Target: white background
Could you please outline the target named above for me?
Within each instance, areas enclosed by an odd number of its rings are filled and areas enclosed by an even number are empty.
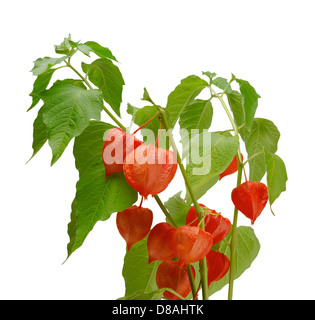
[[[32,125],[38,109],[25,113],[31,103],[30,93],[35,79],[29,71],[38,57],[55,56],[53,44],[59,44],[70,32],[75,41],[95,41],[110,48],[119,61],[126,84],[124,88],[122,110],[125,110],[127,102],[137,106],[145,105],[140,101],[145,85],[155,102],[165,106],[168,95],[183,78],[192,74],[201,75],[201,71],[211,71],[228,78],[233,72],[238,78],[249,80],[261,96],[256,116],[272,119],[281,133],[278,153],[286,162],[289,179],[286,191],[274,204],[275,218],[267,207],[253,226],[261,244],[261,251],[252,265],[234,285],[234,299],[314,299],[314,224],[315,220],[314,199],[314,90],[315,58],[314,41],[314,1],[186,1],[182,0],[154,1],[119,0],[111,1],[56,1],[50,2],[30,0],[26,1],[7,1],[2,3],[0,24],[1,36],[1,89],[0,238],[0,299],[115,299],[124,295],[124,283],[121,273],[126,245],[115,227],[115,213],[108,221],[97,223],[83,245],[62,265],[66,257],[67,233],[71,205],[78,176],[74,166],[71,142],[60,160],[50,168],[51,152],[47,144],[31,162],[25,165],[32,153]],[[225,178],[200,201],[232,219],[233,207],[229,196],[236,179],[236,175]],[[219,105],[214,105],[213,130],[231,128]],[[183,187],[182,177],[178,174],[167,190],[160,195],[163,201]],[[154,210],[154,223],[162,221],[163,217],[154,201],[150,200],[144,205]],[[227,299],[226,288],[214,295],[211,299]],[[238,224],[250,225],[249,220],[241,216]],[[72,72],[60,72],[59,77],[73,77]],[[128,125],[130,117],[124,114],[123,124]],[[75,65],[81,59],[73,58]]]

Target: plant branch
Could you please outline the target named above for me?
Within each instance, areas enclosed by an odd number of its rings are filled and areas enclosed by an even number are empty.
[[[238,210],[235,206],[234,211],[232,229],[232,233],[230,243],[230,263],[229,284],[228,299],[232,301],[233,289],[234,278],[235,258],[236,244],[237,230]],[[234,131],[236,137],[239,133],[238,128],[222,96],[217,94],[210,86],[210,90],[213,95],[218,98],[222,105],[230,121]],[[237,153],[238,168],[237,187],[241,184],[243,168],[244,168],[244,164],[242,160],[240,148],[239,146]]]
[[[191,288],[193,299],[194,300],[198,300],[197,294],[198,292],[197,293],[197,288],[196,288],[194,279],[191,265],[189,264],[187,264],[187,271],[189,278]]]
[[[230,262],[229,279],[228,300],[232,300],[233,292],[234,275],[235,261],[235,257],[237,232],[238,209],[235,206],[234,211],[231,239],[230,244]],[[238,187],[241,183],[242,178],[243,166],[240,162],[238,165],[238,172],[237,185]]]
[[[158,195],[154,195],[153,197],[154,197],[159,206],[166,217],[168,221],[173,228],[177,228],[177,224],[176,224],[168,211],[161,200]]]
[[[266,151],[262,150],[258,152],[252,156],[247,159],[243,164],[245,167],[246,162],[247,163],[254,158],[259,155],[264,153]]]
[[[86,85],[90,88],[88,89],[93,89],[93,88],[89,82],[71,65],[69,60],[64,62],[66,63],[66,65],[72,70],[81,78],[84,83],[85,81]]]

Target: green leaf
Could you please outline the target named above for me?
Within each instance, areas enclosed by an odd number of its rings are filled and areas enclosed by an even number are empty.
[[[140,126],[142,125],[154,117],[158,112],[156,107],[154,106],[146,106],[141,108],[137,108],[133,107],[129,104],[128,105],[128,113],[132,115],[133,115],[133,119],[134,123]],[[152,121],[147,124],[147,125],[143,128],[152,130],[154,134],[154,138],[156,138],[158,134],[159,126],[159,119],[157,115]],[[151,145],[155,141],[150,141]]]
[[[61,84],[61,85],[65,84],[69,84],[86,90],[87,88],[84,83],[81,79],[64,79],[62,80],[57,80],[54,82],[54,86],[56,84]]]
[[[130,115],[134,116],[139,109],[140,111],[140,108],[133,106],[129,103],[127,103],[127,113]]]
[[[88,73],[88,70],[90,66],[91,65],[84,62],[81,62],[81,66],[82,70],[84,73]]]
[[[82,133],[82,134],[75,138],[73,152],[75,159],[75,163],[76,167],[80,174],[80,175],[91,168],[95,166],[101,165],[103,162],[102,157],[102,153],[104,142],[105,135],[107,131],[113,128],[113,126],[109,124],[105,123],[101,121],[90,121],[89,125]]]
[[[64,264],[73,251],[73,248],[76,241],[77,224],[76,221],[76,204],[75,199],[74,199],[71,206],[71,210],[70,221],[68,224],[68,228],[67,230],[70,240],[67,246],[67,249],[68,255],[65,261],[64,260]]]
[[[162,289],[158,289],[149,293],[144,293],[141,291],[135,293],[131,295],[127,296],[117,299],[118,300],[161,300],[164,292],[167,289],[163,288]]]
[[[130,250],[126,254],[124,260],[124,264],[122,273],[125,280],[125,297],[131,296],[135,294],[139,294],[140,292],[144,294],[149,294],[156,291],[158,289],[156,283],[156,272],[158,267],[161,262],[157,261],[154,261],[149,264],[148,263],[149,256],[147,248],[147,236],[146,238],[133,245]]]
[[[34,62],[34,66],[32,70],[30,71],[34,74],[32,75],[39,75],[45,72],[54,66],[62,62],[68,58],[68,56],[64,56],[60,58],[52,58],[48,57],[40,58],[35,61]]]
[[[268,192],[270,207],[274,202],[280,195],[284,191],[286,191],[286,182],[288,179],[285,165],[282,159],[278,156],[266,150],[265,151],[265,159],[267,171],[267,180]]]
[[[71,36],[69,33],[69,36],[63,39],[65,40],[59,45],[55,45],[55,52],[59,54],[70,54],[70,50],[71,50],[73,46],[70,44],[72,43],[76,44],[71,40]]]
[[[277,128],[272,121],[266,119],[260,118],[255,118],[252,128],[247,137],[245,143],[246,149],[248,154],[248,158],[253,157],[249,162],[249,168],[250,172],[249,176],[249,180],[254,181],[261,181],[266,171],[265,157],[264,153],[259,153],[266,150],[274,154],[277,150],[278,141],[280,137],[280,134]]]
[[[45,72],[37,76],[36,80],[34,82],[33,86],[33,90],[30,94],[30,95],[32,98],[32,103],[28,110],[27,111],[31,110],[34,106],[35,107],[40,100],[40,96],[42,92],[44,92],[49,84],[50,81],[52,76],[56,69],[50,69]]]
[[[196,98],[205,87],[210,85],[204,80],[195,75],[191,75],[181,81],[181,83],[172,91],[168,97],[168,101],[167,104],[166,109],[169,113],[170,117],[170,126],[173,128],[178,120],[185,109],[192,101],[192,100]]]
[[[155,116],[155,118],[145,125],[140,131],[143,137],[144,144],[154,144],[158,136],[160,125],[157,108],[156,106],[147,106],[140,108],[134,107],[128,104],[127,112],[131,115],[133,115],[132,121],[139,126],[141,126],[151,119]],[[160,142],[159,146],[165,149],[169,149],[169,142],[165,131],[161,129],[160,136]]]
[[[49,144],[52,150],[53,156],[52,161],[52,165],[58,160],[72,138],[80,135],[89,124],[90,119],[100,120],[100,113],[103,108],[102,96],[99,90],[87,90],[72,84],[68,80],[56,82],[51,88],[42,94],[42,98],[45,104],[43,120],[47,127]]]
[[[91,48],[84,44],[77,44],[77,46],[78,50],[82,52],[84,54],[88,56],[89,56],[90,51],[91,53]]]
[[[213,109],[212,104],[210,100],[202,100],[198,99],[192,101],[183,111],[180,117],[179,124],[181,129],[185,129],[189,131],[196,129],[200,130],[209,129],[211,125],[213,114]]]
[[[228,100],[229,105],[233,114],[233,117],[235,122],[238,127],[242,127],[239,131],[240,135],[245,142],[249,134],[249,131],[245,125],[245,116],[244,103],[244,99],[242,95],[237,91],[233,90],[232,92],[226,93]]]
[[[234,279],[239,278],[251,265],[259,253],[260,247],[259,241],[255,235],[254,230],[250,227],[241,226],[237,228],[237,243],[235,257],[235,267],[233,273]],[[229,283],[229,271],[221,280],[214,282],[210,285],[209,294],[211,295],[216,292],[222,289],[225,285]],[[230,260],[230,248],[223,243],[220,246],[219,252],[224,253]],[[224,242],[229,242],[231,237],[231,231],[224,240]]]
[[[240,126],[244,124],[245,122],[245,118],[244,103],[242,95],[237,91],[233,90],[232,92],[226,94],[228,99],[229,105],[233,114],[233,117],[235,122],[237,126]]]
[[[132,109],[131,110],[131,105],[128,106],[129,112],[130,115],[134,111],[133,118],[134,123],[140,126],[142,125],[154,117],[158,112],[156,107],[154,106],[146,106],[142,108],[138,108],[132,107]],[[159,120],[157,115],[153,120],[146,125],[141,131],[142,135],[147,138],[143,141],[147,144],[154,144],[156,139],[158,135],[159,125]],[[153,134],[151,138],[146,136],[147,133],[146,130],[150,130],[154,133]]]
[[[258,100],[260,96],[250,84],[248,81],[235,78],[235,79],[238,83],[239,84],[241,93],[244,99],[244,100],[245,122],[248,129],[251,129],[254,119],[256,110],[258,106]]]
[[[213,72],[205,71],[207,72],[202,72],[202,74],[208,76],[210,80],[210,82],[211,82],[213,78],[218,74],[214,73],[211,73]]]
[[[212,80],[212,84],[223,90],[225,90],[226,94],[227,93],[233,92],[232,91],[231,87],[228,81],[227,80],[227,79],[220,77],[218,77]]]
[[[106,220],[110,217],[112,213],[124,210],[132,205],[137,201],[138,195],[136,191],[130,187],[125,178],[123,173],[115,173],[105,179],[105,170],[103,164],[99,164],[94,166],[80,174],[80,178],[76,187],[77,190],[75,200],[76,204],[75,213],[75,232],[72,231],[70,235],[70,244],[68,248],[68,256],[81,246],[89,233],[97,222]]]
[[[88,66],[87,70],[86,70],[90,81],[100,89],[101,89],[104,100],[109,104],[118,116],[120,116],[120,105],[122,101],[122,93],[124,82],[123,78],[118,67],[113,64],[111,60],[102,58],[103,59],[98,59]]]
[[[205,133],[193,136],[190,142],[191,150],[191,155],[189,158],[189,162],[186,169],[189,180],[192,186],[193,191],[198,199],[206,193],[219,179],[219,174],[223,172],[229,165],[233,159],[239,147],[239,139],[235,136],[224,135],[217,133],[210,133]],[[190,199],[188,192],[186,195],[186,199]],[[200,159],[196,158],[199,151]]]
[[[48,135],[47,128],[44,122],[43,121],[43,115],[45,106],[42,106],[39,110],[36,118],[33,125],[33,142],[32,146],[33,150],[33,154],[30,160],[31,160],[42,147],[46,142],[48,139]]]
[[[146,88],[144,88],[144,91],[143,96],[141,100],[150,102],[151,103],[154,105],[154,103],[151,98]]]
[[[75,138],[73,154],[74,152],[76,167],[79,172],[80,179],[77,185],[77,192],[76,197],[72,206],[71,220],[68,226],[68,232],[70,239],[68,246],[68,257],[81,245],[88,234],[98,220],[105,220],[114,212],[123,210],[131,206],[137,199],[137,194],[127,183],[123,174],[117,174],[110,178],[104,179],[105,175],[105,171],[102,160],[102,153],[104,141],[104,137],[107,131],[114,126],[100,121],[91,121],[89,125],[80,136]],[[121,200],[116,198],[122,196]],[[78,202],[78,210],[76,204]]]
[[[190,208],[190,204],[180,197],[181,193],[182,192],[179,192],[167,200],[164,204],[173,219],[177,226],[181,226],[186,224],[186,217],[188,212]]]
[[[85,42],[84,45],[89,47],[91,50],[92,51],[101,58],[107,58],[115,61],[118,62],[116,58],[114,57],[112,53],[108,48],[104,47],[93,41],[87,41],[89,42]]]

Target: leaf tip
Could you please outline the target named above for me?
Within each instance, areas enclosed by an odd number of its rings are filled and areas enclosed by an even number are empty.
[[[271,203],[270,206],[270,210],[274,217],[275,216],[276,216],[272,208]]]
[[[27,165],[29,163],[34,156],[34,153],[29,159],[30,160],[26,160],[28,161],[24,164]]]

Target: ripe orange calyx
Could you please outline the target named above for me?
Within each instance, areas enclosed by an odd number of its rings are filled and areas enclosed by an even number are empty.
[[[143,143],[132,135],[126,132],[119,128],[112,128],[108,133],[105,140],[102,153],[103,163],[105,167],[105,177],[107,177],[113,173],[118,172],[123,172],[123,163],[127,155]]]
[[[138,207],[134,205],[127,209],[121,212],[117,212],[116,223],[118,230],[121,235],[125,240],[127,244],[127,250],[129,251],[132,245],[141,240],[148,234],[151,228],[152,223],[153,219],[153,214],[151,210],[147,208]]]
[[[167,150],[150,145],[145,145],[143,144],[127,155],[124,162],[123,169],[126,179],[130,186],[140,193],[139,194],[146,198],[150,195],[155,195],[166,189],[168,185],[174,177],[177,169],[177,162],[175,154],[171,150]]]

